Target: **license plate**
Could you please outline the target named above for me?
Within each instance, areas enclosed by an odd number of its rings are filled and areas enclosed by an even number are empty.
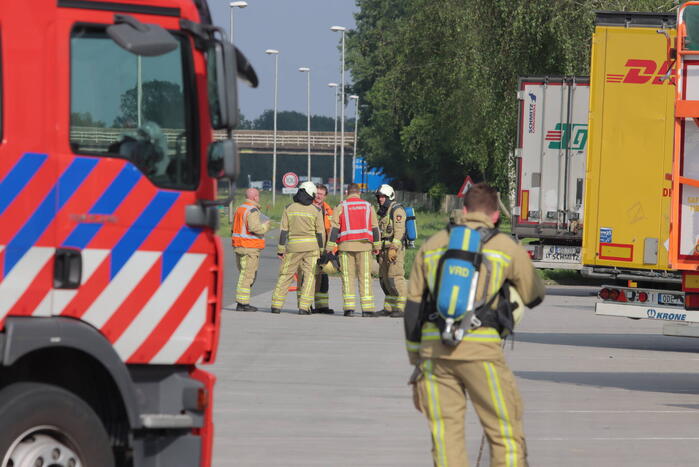
[[[664,305],[677,305],[681,306],[684,305],[684,297],[679,295],[670,294],[664,293],[658,293],[658,303]]]
[[[570,246],[544,246],[543,251],[543,260],[546,261],[573,262],[580,262],[580,247]]]

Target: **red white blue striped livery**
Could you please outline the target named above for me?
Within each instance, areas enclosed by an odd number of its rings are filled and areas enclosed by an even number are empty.
[[[213,129],[231,130],[237,125],[236,74],[256,84],[255,72],[212,23],[206,0],[35,0],[0,3],[0,414],[0,467],[44,465],[103,466],[210,465],[213,435],[212,404],[214,377],[194,365],[214,361],[219,336],[223,255],[217,227],[216,179],[237,176],[233,140],[212,142]],[[53,460],[41,458],[42,452],[60,452]]]

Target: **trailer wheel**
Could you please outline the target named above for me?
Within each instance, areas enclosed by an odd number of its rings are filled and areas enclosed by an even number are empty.
[[[53,385],[38,383],[16,383],[0,390],[0,455],[2,460],[1,467],[114,467],[114,460],[108,435],[99,418],[89,405],[70,392]]]

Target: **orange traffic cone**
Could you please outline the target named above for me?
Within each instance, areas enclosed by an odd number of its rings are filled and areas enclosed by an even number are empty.
[[[295,285],[293,285],[289,286],[288,291],[289,292],[296,292],[298,289],[298,274],[294,274],[294,277]]]

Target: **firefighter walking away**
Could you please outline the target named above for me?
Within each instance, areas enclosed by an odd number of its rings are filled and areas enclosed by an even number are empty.
[[[545,289],[532,264],[526,251],[507,235],[498,233],[495,226],[499,218],[497,192],[482,182],[473,186],[464,197],[463,216],[457,220],[458,224],[439,232],[426,241],[417,253],[410,275],[404,321],[409,361],[415,368],[411,379],[415,407],[426,416],[432,437],[433,446],[432,453],[434,466],[464,467],[468,465],[464,435],[467,400],[472,402],[490,446],[491,466],[523,467],[527,465],[527,454],[522,422],[522,402],[513,376],[504,359],[502,340],[514,327],[512,298],[507,291],[516,290],[527,307],[534,307],[543,300]],[[475,295],[458,287],[464,283],[473,284]],[[451,260],[451,266],[441,267]]]
[[[347,198],[337,206],[332,217],[332,227],[326,247],[326,252],[331,252],[337,247],[339,259],[342,283],[344,316],[352,316],[357,306],[357,298],[355,281],[359,281],[360,303],[363,317],[370,317],[374,315],[374,302],[371,271],[372,254],[378,254],[380,246],[380,237],[376,212],[370,203],[360,198],[360,190],[358,184],[349,184]]]

